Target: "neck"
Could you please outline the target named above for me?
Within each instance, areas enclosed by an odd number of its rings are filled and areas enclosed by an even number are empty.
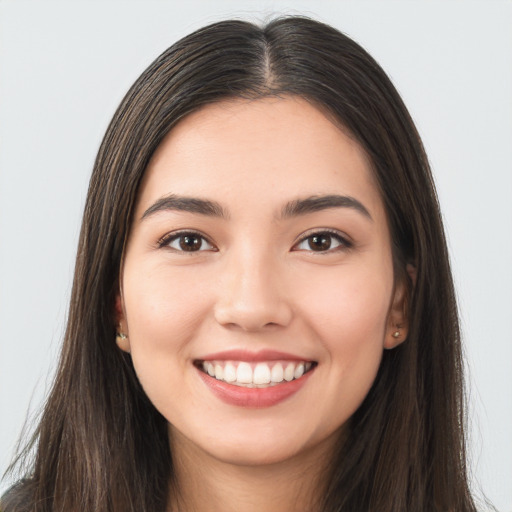
[[[328,454],[332,452],[332,443],[322,449],[317,446],[312,450],[284,461],[270,464],[248,465],[233,464],[212,457],[202,450],[180,436],[179,442],[173,442],[174,486],[175,491],[169,508],[169,512],[247,512],[260,512],[264,510],[278,510],[282,512],[315,512],[320,510],[320,498],[323,494],[326,481]]]

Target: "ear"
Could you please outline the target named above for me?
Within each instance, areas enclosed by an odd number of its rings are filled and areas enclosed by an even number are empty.
[[[393,298],[388,315],[387,327],[384,342],[384,349],[392,349],[405,341],[408,335],[409,326],[408,309],[408,301],[410,293],[410,288],[415,286],[416,278],[416,268],[409,263],[406,267],[407,274],[409,278],[401,278],[395,286]]]
[[[117,293],[115,301],[115,310],[116,332],[116,343],[119,348],[123,351],[129,353],[131,349],[130,344],[126,319],[126,316],[124,312],[124,307],[122,298],[120,293]]]

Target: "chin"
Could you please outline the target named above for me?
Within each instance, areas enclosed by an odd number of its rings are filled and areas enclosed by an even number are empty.
[[[294,459],[304,450],[299,446],[283,446],[283,444],[277,442],[273,443],[265,442],[261,439],[258,439],[253,442],[246,443],[242,446],[236,444],[217,446],[209,452],[210,456],[227,464],[238,466],[267,466],[280,464]]]
[[[232,423],[231,428],[222,428],[205,431],[204,427],[195,432],[198,436],[194,438],[185,438],[172,427],[173,451],[186,451],[188,443],[195,445],[197,455],[204,461],[211,458],[224,463],[242,467],[246,467],[277,465],[289,462],[306,461],[313,461],[321,458],[325,461],[325,455],[332,453],[333,448],[341,434],[342,427],[332,430],[318,430],[311,426],[296,424],[292,425],[281,422],[268,421],[255,423],[241,422],[236,425]]]

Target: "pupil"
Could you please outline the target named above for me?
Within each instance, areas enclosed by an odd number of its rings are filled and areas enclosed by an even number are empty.
[[[185,235],[180,237],[180,248],[185,251],[193,251],[199,249],[201,245],[201,241],[199,237],[192,235],[193,236],[187,235]]]
[[[328,250],[331,245],[331,237],[328,235],[313,235],[310,239],[309,244],[311,249],[315,251]]]

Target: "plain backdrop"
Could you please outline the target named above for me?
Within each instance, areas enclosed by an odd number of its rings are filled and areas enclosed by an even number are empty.
[[[277,14],[306,14],[333,25],[362,43],[390,75],[415,119],[431,160],[444,215],[458,293],[468,367],[471,469],[477,491],[480,486],[501,512],[512,512],[512,5],[510,1],[489,0],[317,1],[75,1],[0,1],[0,472],[5,471],[29,410],[36,413],[51,381],[64,328],[80,220],[90,173],[99,143],[113,112],[131,83],[156,56],[179,38],[207,23],[233,17],[260,21]],[[0,491],[10,484],[5,480]]]

